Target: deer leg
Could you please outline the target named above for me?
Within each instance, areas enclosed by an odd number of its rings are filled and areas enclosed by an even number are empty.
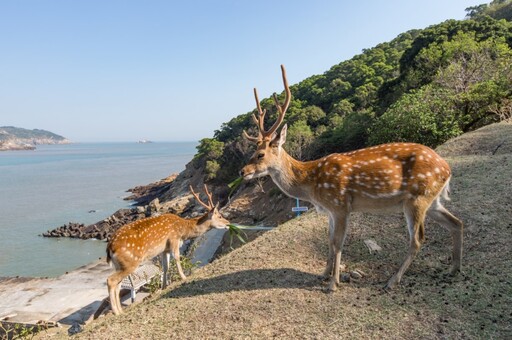
[[[333,244],[332,240],[334,231],[334,222],[333,218],[329,214],[329,240],[328,244],[329,252],[326,267],[322,275],[324,279],[325,280],[329,279],[333,273],[333,265],[334,261],[333,248]]]
[[[130,274],[130,271],[125,270],[121,271],[117,271],[111,275],[107,279],[107,283],[110,302],[111,307],[114,314],[118,315],[122,313],[122,309],[120,299],[120,284],[124,277]]]
[[[173,245],[173,254],[179,274],[182,280],[186,280],[186,277],[184,273],[183,272],[180,261],[180,247],[179,242],[175,242],[177,243]]]
[[[439,198],[437,198],[434,202],[431,207],[427,212],[427,216],[443,226],[448,229],[452,237],[453,244],[452,263],[452,267],[450,273],[455,274],[459,272],[461,268],[461,261],[463,250],[463,222],[453,215],[440,203]]]
[[[168,283],[167,280],[169,266],[170,258],[170,252],[166,250],[162,254],[162,259],[161,257],[163,274],[162,281],[162,289],[164,289],[166,288]]]
[[[426,210],[420,202],[406,202],[404,205],[404,214],[407,222],[410,239],[408,252],[404,261],[396,274],[391,277],[385,287],[385,289],[392,289],[400,282],[403,275],[420,249],[422,240]]]
[[[331,281],[329,287],[330,292],[336,291],[337,287],[339,284],[340,270],[341,258],[341,254],[343,246],[346,236],[347,232],[348,220],[348,213],[347,215],[341,216],[333,217],[334,223],[334,228],[333,233],[331,239],[331,245],[333,253],[332,259],[333,261]]]

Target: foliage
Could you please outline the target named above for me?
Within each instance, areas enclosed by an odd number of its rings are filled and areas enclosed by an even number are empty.
[[[186,256],[181,255],[183,256],[180,256],[180,263],[183,271],[186,276],[189,276],[194,269],[198,267],[197,263],[192,262],[192,260]],[[172,257],[169,263],[168,277],[171,281],[176,281],[181,280],[180,276],[178,272],[176,264],[176,260]]]
[[[207,160],[205,166],[205,171],[207,176],[207,180],[210,180],[215,178],[218,171],[219,171],[220,167],[219,163],[217,161],[213,160]]]
[[[222,156],[223,152],[224,143],[223,142],[213,138],[204,138],[199,141],[199,145],[195,147],[198,151],[195,157],[204,157],[207,159],[217,159]]]
[[[512,1],[508,0],[494,0],[489,4],[484,4],[468,7],[466,10],[468,18],[476,19],[481,18],[485,16],[489,16],[496,19],[504,19],[510,21],[512,20]]]
[[[306,149],[310,146],[314,139],[313,133],[310,127],[305,120],[300,120],[294,123],[288,130],[286,143],[288,152],[294,157],[300,160],[304,159],[307,155],[308,150]]]
[[[206,179],[209,180],[214,179],[220,167],[218,160],[224,153],[224,143],[213,138],[201,138],[199,145],[195,148],[199,151],[194,157],[194,159],[199,166],[203,165],[205,170]]]
[[[325,133],[318,138],[316,142],[316,147],[318,155],[323,155],[346,150],[351,150],[360,148],[366,145],[368,130],[374,119],[374,114],[366,111],[359,111],[346,115],[342,120],[341,124]]]
[[[370,130],[369,144],[374,144],[395,141],[416,141],[431,146],[435,146],[466,131],[491,123],[500,119],[497,111],[503,112],[502,107],[509,105],[502,99],[511,97],[512,73],[512,51],[501,37],[479,41],[474,33],[458,33],[449,41],[431,44],[428,48],[422,50],[418,55],[424,65],[437,63],[436,72],[430,84],[405,94],[397,101],[381,116],[377,120]]]
[[[399,101],[392,105],[386,113],[377,119],[370,129],[369,136],[369,144],[378,144],[390,142],[400,142],[404,141],[413,142],[420,142],[429,146],[435,146],[443,142],[452,137],[459,135],[461,131],[455,119],[456,114],[452,104],[450,106],[450,98],[452,94],[448,91],[444,91],[439,89],[435,89],[430,86],[426,86],[420,90],[404,95]]]
[[[33,339],[39,331],[47,329],[40,325],[25,325],[21,324],[4,322],[0,322],[0,337],[3,339]]]
[[[246,243],[247,235],[246,233],[242,231],[240,227],[229,223],[228,228],[230,243],[230,248],[233,249],[232,244],[235,237],[243,244]]]

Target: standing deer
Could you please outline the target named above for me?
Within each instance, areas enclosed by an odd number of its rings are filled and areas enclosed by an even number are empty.
[[[180,247],[184,241],[201,235],[212,228],[225,229],[229,223],[218,211],[218,204],[214,206],[211,195],[205,184],[205,192],[208,198],[208,204],[204,203],[190,185],[190,189],[195,199],[208,210],[203,216],[191,219],[185,219],[173,214],[164,214],[159,216],[142,219],[123,226],[113,235],[107,246],[107,263],[113,263],[116,271],[108,277],[107,282],[109,297],[112,310],[116,315],[121,313],[122,309],[119,295],[120,291],[120,282],[127,276],[134,272],[143,261],[156,256],[162,254],[163,279],[162,288],[167,287],[167,274],[171,251],[172,253],[181,279],[186,279],[180,264]]]
[[[258,137],[253,137],[243,131],[244,137],[257,144],[256,150],[246,166],[240,172],[245,180],[269,175],[277,186],[287,195],[311,202],[319,212],[327,212],[329,219],[329,256],[323,277],[330,278],[329,290],[334,292],[339,284],[339,274],[342,248],[347,234],[348,220],[351,211],[363,211],[361,212],[399,210],[404,212],[410,237],[408,253],[401,267],[389,280],[385,288],[390,289],[400,282],[402,276],[419,250],[424,238],[424,221],[426,215],[447,228],[451,234],[453,242],[453,250],[451,274],[460,272],[463,241],[463,223],[449,212],[441,203],[441,197],[448,199],[451,170],[446,161],[428,147],[413,143],[393,143],[374,146],[354,151],[329,155],[317,160],[302,162],[291,157],[282,147],[286,139],[287,127],[286,123],[278,134],[276,131],[282,122],[291,99],[291,92],[288,86],[285,69],[281,66],[286,100],[282,106],[274,93],[274,101],[278,111],[278,118],[269,130],[264,130],[264,119],[266,111],[261,109],[256,89],[254,91],[258,114],[251,116],[259,129]]]

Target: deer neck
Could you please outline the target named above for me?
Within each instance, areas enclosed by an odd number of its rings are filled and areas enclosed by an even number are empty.
[[[289,196],[304,199],[308,197],[312,187],[310,176],[311,176],[310,162],[302,162],[293,158],[282,148],[279,160],[276,166],[269,168],[269,173],[275,184],[285,193]]]
[[[199,236],[203,234],[211,228],[211,221],[208,217],[208,213],[207,213],[203,215],[203,216],[189,220],[191,221],[187,234],[187,239],[190,238],[194,238]]]

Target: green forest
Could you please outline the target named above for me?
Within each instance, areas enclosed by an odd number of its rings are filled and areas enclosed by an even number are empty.
[[[416,142],[434,147],[453,137],[494,122],[512,118],[512,0],[495,0],[490,3],[467,8],[465,20],[450,20],[425,28],[402,33],[390,42],[384,42],[332,67],[323,74],[313,76],[291,86],[292,100],[284,121],[288,124],[288,135],[285,147],[290,154],[300,160],[314,159],[333,152],[343,152],[382,143],[400,141]],[[243,129],[250,134],[257,134],[251,116],[256,110],[240,115],[221,125],[212,138],[204,138],[199,143],[194,161],[197,168],[203,169],[206,181],[229,183],[238,177],[238,172],[252,153],[253,145],[242,138]],[[270,96],[261,101],[262,108],[267,110],[267,124],[271,125],[277,115],[273,100]]]

